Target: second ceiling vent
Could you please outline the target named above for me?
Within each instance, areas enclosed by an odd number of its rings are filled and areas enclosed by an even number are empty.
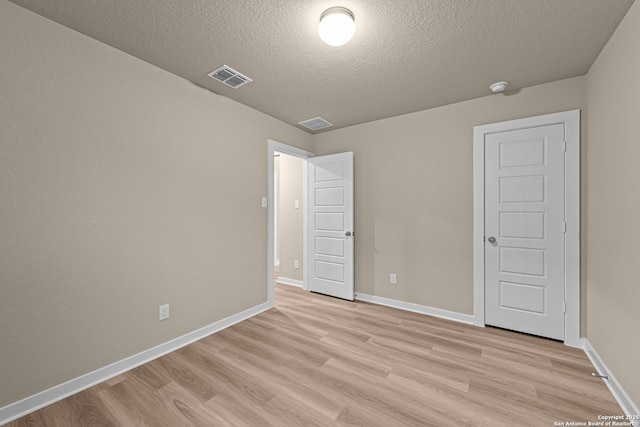
[[[232,88],[236,89],[252,81],[250,78],[225,65],[224,65],[207,74],[208,76],[223,83],[228,86]]]
[[[320,117],[316,117],[314,118],[299,122],[298,124],[305,127],[310,130],[314,131],[334,126],[330,122]]]

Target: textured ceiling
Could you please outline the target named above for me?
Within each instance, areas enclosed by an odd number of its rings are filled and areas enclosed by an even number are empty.
[[[511,90],[585,74],[634,0],[310,0],[12,0],[10,1],[191,81],[291,124],[321,115],[336,126],[332,129],[435,107],[487,95],[489,84],[501,80],[509,80]],[[342,47],[329,47],[317,36],[317,23],[323,10],[336,4],[354,11],[357,28],[353,41]],[[207,73],[224,63],[254,80],[236,91],[207,77]]]

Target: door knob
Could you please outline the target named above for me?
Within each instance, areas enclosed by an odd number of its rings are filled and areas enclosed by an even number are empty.
[[[489,237],[488,240],[488,242],[492,244],[496,243],[496,238],[494,237]]]
[[[352,235],[353,234],[349,231],[348,231],[344,234],[348,237]]]

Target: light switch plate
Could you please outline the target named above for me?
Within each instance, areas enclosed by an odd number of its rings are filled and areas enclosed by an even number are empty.
[[[160,305],[159,308],[159,320],[164,320],[169,318],[170,316],[170,305],[168,304],[164,304],[166,305]]]

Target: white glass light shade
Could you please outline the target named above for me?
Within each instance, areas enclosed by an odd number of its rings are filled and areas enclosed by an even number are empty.
[[[326,43],[331,46],[342,46],[352,39],[355,33],[355,25],[353,13],[348,9],[340,7],[335,7],[326,10],[321,16],[318,31],[320,38]]]

